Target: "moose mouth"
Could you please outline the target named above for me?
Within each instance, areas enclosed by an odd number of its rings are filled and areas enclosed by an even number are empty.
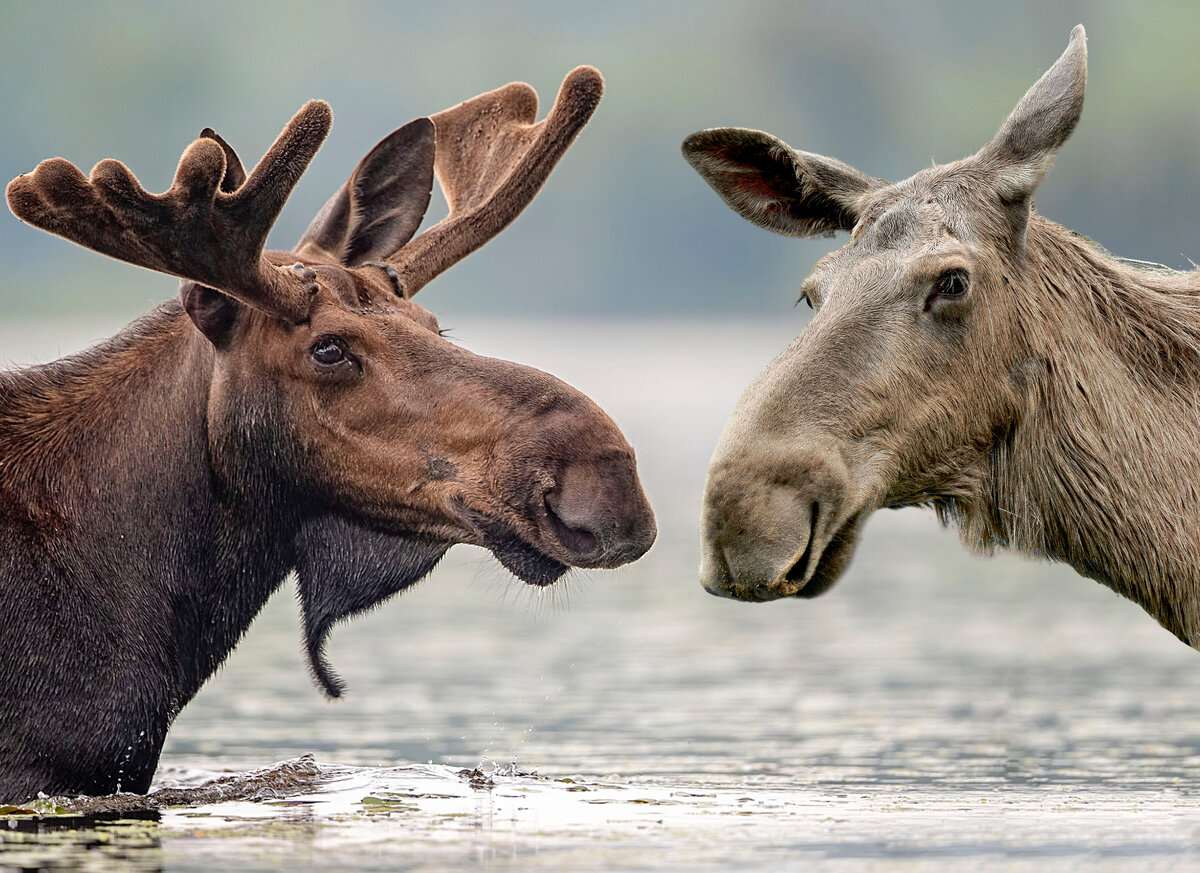
[[[461,515],[480,535],[482,543],[507,570],[527,584],[543,587],[553,584],[569,570],[569,566],[547,555],[519,535],[510,524],[487,515],[460,502],[458,506]]]
[[[818,516],[815,510],[812,515],[809,540],[802,554],[785,574],[785,582],[788,588],[794,585],[799,587],[789,594],[784,590],[780,595],[808,599],[819,596],[833,586],[847,568],[856,548],[863,516],[859,514],[853,515],[838,528],[829,542],[819,554],[813,567],[814,540],[816,536]]]
[[[866,513],[858,513],[845,520],[826,544],[822,547],[819,541],[819,514],[815,509],[810,517],[807,541],[801,553],[772,580],[735,577],[723,553],[717,552],[709,570],[702,569],[702,581],[706,590],[717,596],[750,602],[767,602],[789,597],[811,599],[827,591],[842,575],[852,559]]]

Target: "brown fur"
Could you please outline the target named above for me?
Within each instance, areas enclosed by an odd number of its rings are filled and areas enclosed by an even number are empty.
[[[713,593],[755,600],[817,595],[833,584],[849,562],[865,517],[877,508],[931,504],[973,550],[1008,548],[1064,562],[1137,602],[1186,643],[1200,645],[1200,351],[1200,277],[1121,261],[1033,211],[1033,191],[1081,116],[1086,75],[1085,34],[1077,28],[1063,57],[1029,91],[991,142],[973,157],[925,170],[894,186],[824,157],[794,151],[766,133],[727,129],[697,133],[684,144],[685,157],[735,210],[766,228],[795,235],[849,229],[850,243],[817,263],[802,292],[818,314],[800,337],[749,386],[727,427],[710,469],[703,521],[707,549],[701,579]]]
[[[121,163],[101,162],[88,178],[60,158],[9,184],[9,204],[21,219],[101,252],[183,278],[179,297],[88,352],[40,367],[0,374],[0,577],[6,592],[0,623],[0,800],[22,800],[39,791],[60,795],[147,789],[170,721],[226,656],[289,571],[297,572],[306,646],[314,676],[331,697],[343,690],[322,652],[334,624],[375,605],[423,578],[455,542],[485,546],[516,575],[534,585],[550,585],[570,567],[614,567],[640,557],[655,539],[655,521],[638,479],[633,452],[613,421],[586,396],[539,370],[472,354],[442,338],[433,315],[409,299],[423,284],[502,230],[526,206],[589,117],[600,97],[600,74],[582,67],[569,75],[547,120],[533,125],[537,99],[528,85],[512,85],[399,129],[376,146],[324,208],[293,252],[261,252],[272,222],[330,127],[328,106],[308,103],[249,175],[230,146],[209,129],[187,150],[169,192],[150,195]],[[445,220],[413,240],[438,173],[452,207]]]

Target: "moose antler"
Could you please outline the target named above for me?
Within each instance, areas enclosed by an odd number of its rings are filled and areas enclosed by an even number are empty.
[[[273,265],[262,255],[266,238],[287,199],[330,130],[333,116],[327,103],[311,100],[292,118],[269,151],[242,184],[229,191],[245,174],[230,162],[231,149],[209,130],[187,148],[180,161],[171,188],[157,196],[146,191],[125,165],[112,159],[99,162],[88,177],[61,157],[44,161],[31,173],[17,177],[7,187],[7,199],[12,212],[25,222],[117,259],[213,287],[257,308],[294,320],[305,318],[312,281],[301,272]]]
[[[225,155],[226,161],[225,172],[219,187],[222,192],[233,193],[245,183],[247,177],[239,157],[230,145],[212,129],[206,127],[201,132],[200,137],[215,141],[220,145]]]
[[[531,201],[581,129],[588,122],[603,94],[602,74],[590,66],[580,66],[566,75],[550,113],[542,122],[535,123],[538,102],[536,92],[526,83],[514,83],[481,95],[431,117],[435,127],[436,145],[434,169],[450,208],[448,216],[401,248],[390,260],[399,275],[405,296],[412,297],[423,285],[502,231]]]

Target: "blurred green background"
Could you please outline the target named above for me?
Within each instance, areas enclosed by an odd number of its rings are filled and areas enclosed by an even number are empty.
[[[1091,71],[1084,120],[1038,197],[1041,211],[1124,255],[1185,267],[1200,256],[1200,112],[1200,53],[1195,50],[1200,4],[1104,2],[799,2],[795,0],[581,3],[510,0],[504,3],[266,2],[153,3],[137,1],[0,3],[0,174],[6,180],[58,154],[86,168],[104,157],[119,157],[154,191],[168,186],[177,157],[203,126],[212,125],[252,164],[303,100],[321,96],[335,108],[336,127],[275,228],[271,245],[287,249],[364,152],[394,127],[514,79],[530,81],[548,106],[565,71],[582,62],[598,66],[607,77],[607,98],[537,200],[504,236],[443,276],[421,299],[453,324],[454,312],[613,316],[787,312],[811,262],[834,244],[827,240],[796,242],[760,231],[727,211],[678,156],[679,142],[694,129],[729,124],[767,129],[799,148],[834,155],[878,176],[900,179],[933,161],[953,160],[982,146],[1025,90],[1058,55],[1077,21],[1088,27]],[[0,318],[108,311],[135,314],[175,292],[174,281],[96,256],[5,217],[0,220]],[[436,195],[432,219],[445,209]]]

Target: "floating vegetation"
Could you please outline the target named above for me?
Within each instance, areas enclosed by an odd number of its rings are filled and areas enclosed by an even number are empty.
[[[97,797],[49,797],[31,801],[28,808],[12,806],[0,807],[0,817],[27,815],[39,816],[98,817],[147,813],[178,807],[199,806],[238,801],[258,801],[301,793],[315,789],[319,783],[321,771],[312,755],[306,756],[258,770],[214,778],[196,787],[172,787],[159,789],[146,795],[123,793]]]
[[[421,808],[416,804],[407,801],[400,795],[390,792],[383,792],[381,796],[367,795],[360,800],[364,813],[369,815],[390,814],[400,812],[416,812]]]

